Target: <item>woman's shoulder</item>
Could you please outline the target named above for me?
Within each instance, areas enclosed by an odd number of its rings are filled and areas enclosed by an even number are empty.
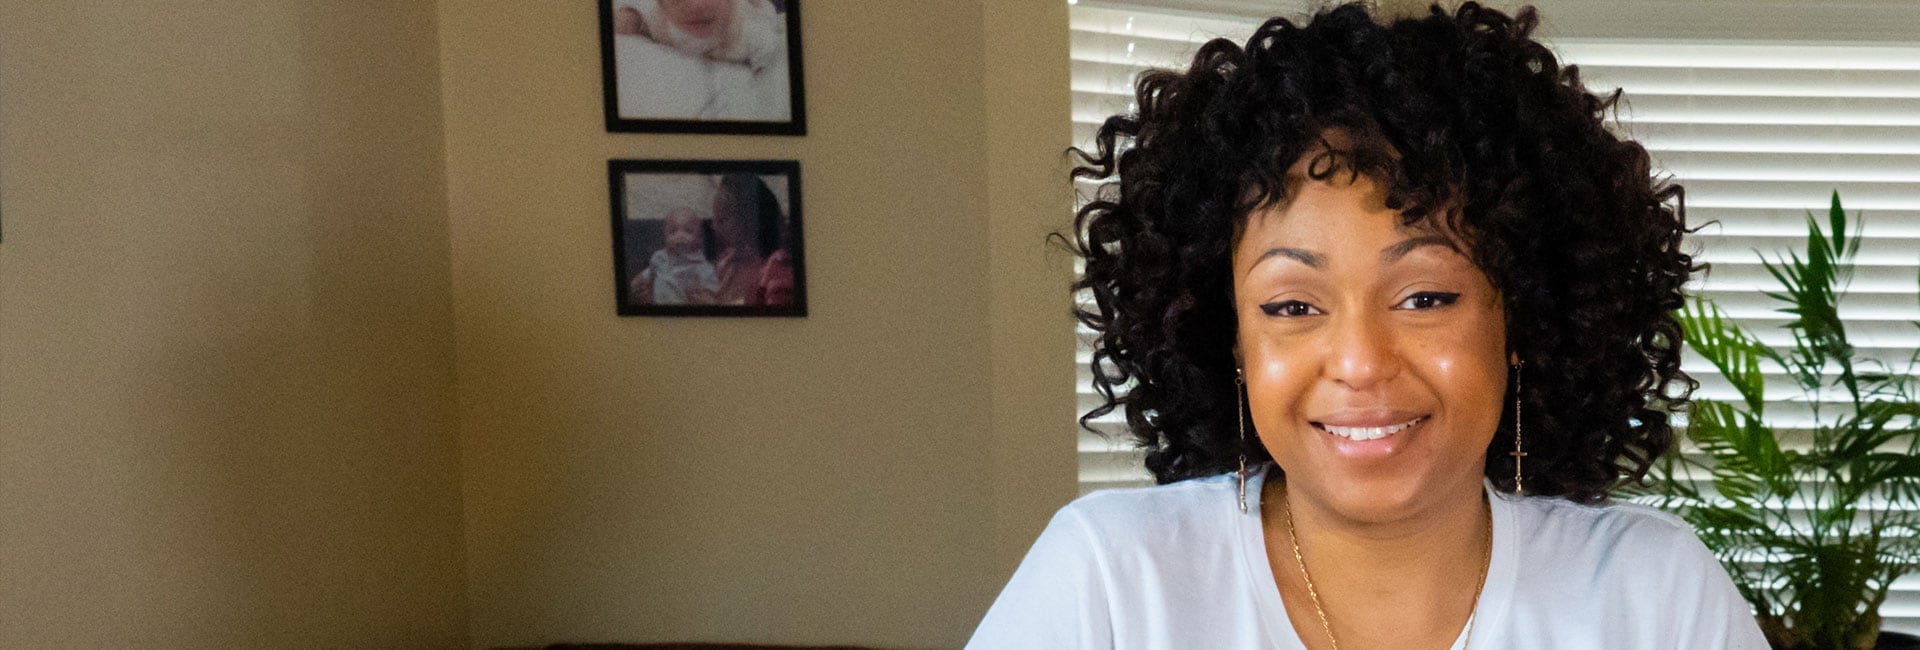
[[[1115,634],[1142,634],[1142,625],[1167,624],[1221,616],[1218,596],[1236,593],[1246,574],[1232,544],[1194,542],[1201,536],[1218,536],[1233,528],[1229,513],[1238,514],[1234,476],[1226,474],[1155,486],[1097,490],[1081,496],[1059,508],[977,628],[967,648],[1074,648],[1115,647]],[[1237,599],[1228,606],[1244,606]]]
[[[1688,523],[1673,514],[1645,505],[1617,499],[1610,499],[1595,503],[1580,503],[1557,497],[1516,497],[1501,495],[1513,506],[1516,527],[1542,543],[1561,544],[1574,539],[1584,540],[1593,545],[1612,546],[1641,543],[1670,543],[1678,539],[1697,539]]]
[[[1183,480],[1159,485],[1100,489],[1084,494],[1065,506],[1096,522],[1119,521],[1134,521],[1141,517],[1178,517],[1218,509],[1222,499],[1232,497],[1237,487],[1234,473],[1227,473]]]
[[[1555,621],[1555,625],[1527,633],[1610,640],[1604,647],[1766,648],[1748,606],[1718,560],[1683,518],[1645,505],[1617,500],[1585,505],[1557,498],[1502,496],[1510,504],[1513,554],[1508,556],[1515,578],[1509,619]],[[1533,643],[1525,647],[1557,647],[1556,643]]]
[[[1535,525],[1578,530],[1582,534],[1609,533],[1623,535],[1655,535],[1677,533],[1692,535],[1692,528],[1685,520],[1671,513],[1646,505],[1616,498],[1610,498],[1594,503],[1581,503],[1558,497],[1517,497],[1501,495],[1516,505],[1516,511],[1524,518],[1531,518]]]
[[[1237,483],[1232,472],[1151,486],[1101,489],[1083,495],[1061,508],[1059,516],[1073,517],[1085,526],[1088,534],[1108,547],[1173,541],[1195,535],[1222,534],[1231,520],[1226,516],[1229,510],[1237,514]]]
[[[1046,557],[1045,562],[1057,565],[1077,564],[1106,583],[1128,585],[1128,593],[1150,594],[1162,589],[1179,589],[1197,593],[1215,591],[1242,579],[1245,564],[1240,545],[1234,541],[1244,534],[1236,498],[1237,487],[1232,472],[1155,486],[1099,490],[1084,495],[1060,508],[1034,547]]]
[[[1562,577],[1571,578],[1584,574],[1591,579],[1637,581],[1663,574],[1670,579],[1676,573],[1704,575],[1717,568],[1718,561],[1686,521],[1670,513],[1645,505],[1615,499],[1589,505],[1551,497],[1505,498],[1513,505],[1513,523],[1521,552],[1534,566],[1559,567]]]
[[[1690,525],[1677,516],[1659,509],[1625,500],[1611,498],[1595,503],[1580,503],[1557,497],[1518,497],[1502,494],[1501,498],[1513,504],[1518,515],[1542,526],[1579,528],[1588,533],[1604,530],[1619,532],[1676,530],[1690,532]]]

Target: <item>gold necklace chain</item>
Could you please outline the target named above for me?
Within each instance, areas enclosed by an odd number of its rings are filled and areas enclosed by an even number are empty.
[[[1289,505],[1283,492],[1281,500],[1289,537],[1296,563],[1306,584],[1311,601],[1329,641],[1331,650],[1338,650],[1338,644],[1306,567],[1295,533]],[[1492,541],[1492,530],[1491,513],[1489,513],[1489,538],[1474,595],[1474,608],[1467,621],[1462,648],[1465,650],[1470,647],[1472,630],[1477,617],[1477,608],[1490,560]]]

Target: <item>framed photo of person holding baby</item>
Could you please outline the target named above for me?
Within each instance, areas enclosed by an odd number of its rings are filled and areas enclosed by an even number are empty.
[[[605,114],[608,131],[636,132],[805,135],[805,124],[800,39],[799,0],[599,0]]]
[[[806,299],[801,214],[799,162],[795,161],[611,160],[609,166],[617,311],[622,316],[806,316]]]

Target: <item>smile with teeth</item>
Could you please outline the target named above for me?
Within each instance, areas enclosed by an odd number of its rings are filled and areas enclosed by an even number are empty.
[[[1403,423],[1382,427],[1343,427],[1314,422],[1313,426],[1338,436],[1359,441],[1379,439],[1392,435],[1415,425],[1425,420],[1429,416],[1421,416]]]

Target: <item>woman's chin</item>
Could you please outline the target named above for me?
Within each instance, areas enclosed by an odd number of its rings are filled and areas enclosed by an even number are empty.
[[[1289,487],[1302,487],[1302,493],[1310,492],[1321,508],[1343,519],[1367,523],[1387,523],[1406,520],[1416,516],[1444,489],[1428,476],[1407,473],[1391,475],[1356,475],[1342,472],[1308,477],[1289,474]],[[1311,482],[1311,487],[1299,485]]]
[[[1333,486],[1328,498],[1328,504],[1334,512],[1349,520],[1371,523],[1383,523],[1404,520],[1418,511],[1418,489],[1403,481],[1373,481],[1354,482]]]
[[[1308,439],[1293,449],[1305,466],[1314,470],[1309,478],[1322,506],[1348,520],[1376,523],[1404,520],[1435,504],[1438,497],[1478,485],[1478,467],[1468,476],[1451,470],[1473,464],[1471,458],[1455,458],[1444,452],[1452,447],[1445,419],[1423,418],[1414,425],[1386,434],[1359,438],[1344,436],[1314,423],[1304,427],[1300,433]]]

